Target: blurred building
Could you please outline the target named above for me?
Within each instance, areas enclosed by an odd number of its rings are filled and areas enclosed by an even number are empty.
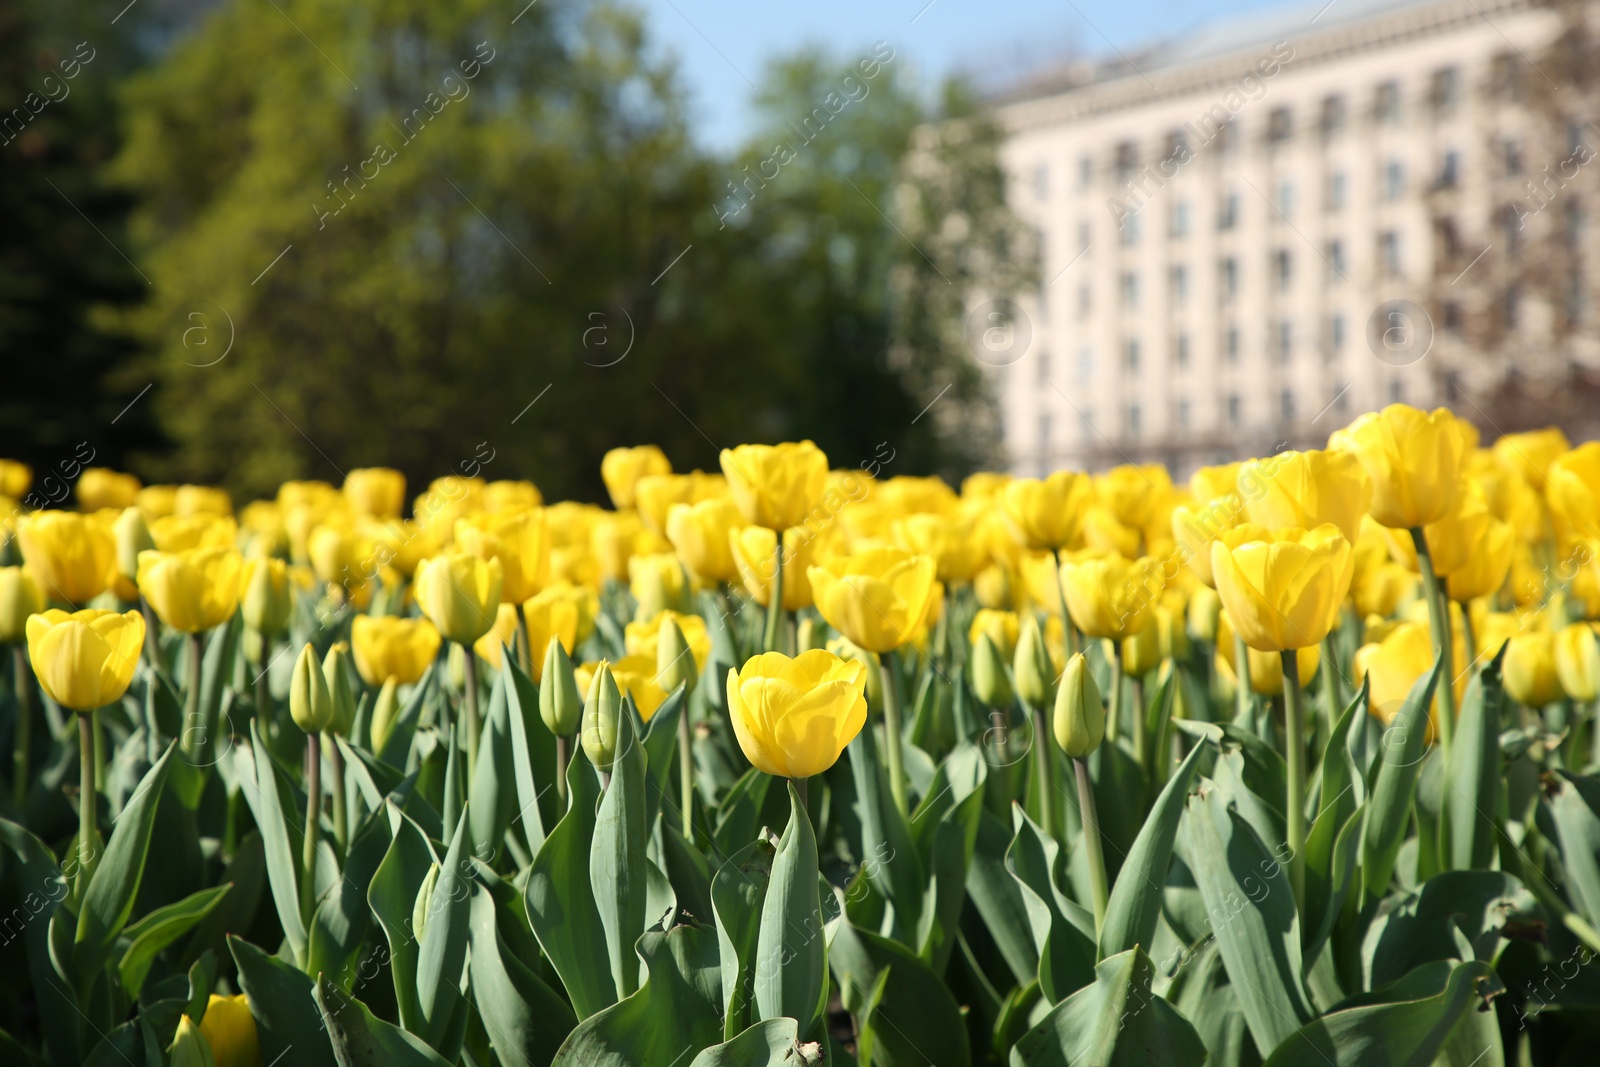
[[[1426,406],[1447,402],[1473,417],[1464,383],[1483,369],[1470,366],[1465,323],[1508,315],[1506,242],[1525,228],[1505,215],[1522,188],[1568,170],[1590,126],[1574,127],[1561,145],[1534,136],[1530,109],[1543,106],[1514,90],[1561,31],[1561,15],[1526,0],[1317,0],[1309,5],[1217,24],[1150,50],[1055,72],[998,99],[995,110],[1008,135],[1004,156],[1014,209],[1040,234],[1040,289],[1016,304],[979,307],[967,333],[980,359],[994,367],[1011,464],[1019,473],[1162,460],[1176,471],[1281,447],[1317,447],[1357,414],[1396,400]]]

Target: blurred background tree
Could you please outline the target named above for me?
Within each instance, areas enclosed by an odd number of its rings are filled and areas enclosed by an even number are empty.
[[[932,106],[913,84],[907,58],[870,43],[855,52],[802,51],[769,67],[758,95],[762,130],[729,160],[695,144],[675,69],[655,56],[638,14],[603,2],[538,3],[515,17],[483,1],[354,0],[335,9],[303,0],[220,4],[122,89],[123,147],[107,173],[136,198],[128,252],[147,278],[147,299],[113,317],[145,350],[125,372],[158,384],[146,401],[174,446],[143,448],[134,467],[149,478],[217,481],[249,496],[294,476],[335,479],[352,467],[384,463],[404,469],[415,487],[493,449],[486,477],[532,477],[550,497],[602,498],[597,461],[613,445],[657,440],[680,468],[716,468],[718,446],[810,436],[842,467],[894,448],[892,472],[961,474],[996,459],[996,412],[959,327],[964,308],[1026,281],[1028,259],[1003,204],[994,137],[954,87]],[[927,123],[956,116],[959,144],[912,154],[913,138],[940,140]]]

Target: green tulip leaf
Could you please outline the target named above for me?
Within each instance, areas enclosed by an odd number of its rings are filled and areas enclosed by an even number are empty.
[[[625,711],[617,716],[616,754],[610,780],[596,812],[587,867],[592,894],[604,935],[617,1000],[629,995],[638,989],[640,964],[633,947],[646,926],[648,899],[646,797],[646,759],[634,729],[633,716]]]
[[[538,710],[538,690],[532,679],[515,664],[509,655],[502,658],[501,672],[508,715],[512,772],[508,780],[515,782],[515,814],[511,820],[513,827],[519,829],[527,843],[531,854],[536,854],[559,817],[555,784],[555,738],[544,725]],[[542,780],[546,783],[541,789],[538,784]]]
[[[1554,825],[1571,897],[1576,909],[1591,925],[1600,924],[1600,781],[1558,769],[1551,778],[1545,792],[1545,802]]]
[[[964,741],[938,768],[925,797],[911,817],[910,827],[928,882],[920,912],[915,944],[919,954],[938,973],[942,973],[956,944],[956,935],[966,898],[965,883],[975,849],[984,797],[987,766],[976,746]],[[868,855],[866,863],[894,863],[894,857]]]
[[[243,939],[229,936],[228,947],[238,969],[239,988],[246,994],[256,1025],[263,1063],[273,1063],[292,1052],[296,1067],[336,1067],[335,1055],[313,996],[313,980],[296,967],[266,953]]]
[[[497,909],[492,893],[480,886],[472,889],[470,939],[470,978],[473,1000],[500,1063],[544,1066],[551,1063],[560,1045],[578,1022],[569,1005],[505,945],[497,930]]]
[[[1410,822],[1416,783],[1422,761],[1427,754],[1426,736],[1429,712],[1443,661],[1437,659],[1430,671],[1417,680],[1389,727],[1384,731],[1382,748],[1374,768],[1362,847],[1362,894],[1364,901],[1380,897],[1388,890],[1399,851]]]
[[[303,809],[295,800],[294,788],[274,762],[260,731],[259,723],[251,721],[251,744],[235,749],[235,778],[259,830],[266,859],[266,872],[280,926],[296,960],[304,961],[308,937],[300,910],[299,887]]]
[[[1046,836],[1018,805],[1013,807],[1016,835],[1006,855],[1006,868],[1020,885],[1039,962],[1037,975],[1043,994],[1054,1005],[1093,980],[1096,957],[1093,916],[1072,900],[1063,889],[1064,864],[1057,843]]]
[[[1464,936],[1472,958],[1492,960],[1503,937],[1542,941],[1549,918],[1532,893],[1516,878],[1502,871],[1446,871],[1428,880],[1418,892],[1408,894],[1390,906],[1367,928],[1362,952],[1363,980],[1368,989],[1392,983],[1418,966],[1444,959],[1463,958],[1456,939]]]
[[[26,828],[8,820],[0,819],[0,844],[14,856],[17,862],[7,864],[7,878],[21,890],[9,919],[23,918],[21,934],[25,950],[28,976],[41,1004],[40,1019],[45,1048],[52,1063],[79,1063],[83,1058],[83,1034],[70,971],[57,968],[55,961],[70,960],[70,943],[64,947],[69,951],[57,953],[51,944],[53,931],[66,932],[72,914],[60,904],[69,894],[71,876],[76,870],[76,857],[69,854],[66,875],[48,848]],[[8,921],[3,929],[7,937],[0,949],[8,948],[17,936]]]
[[[896,941],[857,928],[846,920],[838,925],[826,958],[842,993],[851,992],[844,1006],[860,1018],[884,971],[893,970],[872,1010],[872,1067],[922,1067],[933,1062],[942,1067],[970,1067],[970,1043],[962,1013],[948,988],[920,958]]]
[[[1494,863],[1500,834],[1495,815],[1499,808],[1502,764],[1499,733],[1505,696],[1501,673],[1507,643],[1475,676],[1468,687],[1455,728],[1444,787],[1441,858],[1451,870],[1487,869]]]
[[[725,996],[724,1037],[731,1039],[748,1025],[755,984],[754,966],[763,906],[771,876],[774,850],[768,841],[755,839],[736,852],[719,869],[711,884],[712,907],[717,927],[722,987]]]
[[[770,879],[762,908],[754,964],[754,1003],[759,1020],[787,1016],[798,1021],[802,1035],[810,1035],[826,977],[826,966],[823,925],[818,887],[819,865],[815,834],[804,806],[791,782],[788,786],[791,808],[790,818],[773,857]]]
[[[687,1067],[803,1067],[803,1061],[798,1059],[797,1044],[797,1025],[794,1019],[780,1017],[759,1022],[749,1027],[727,1042],[704,1049]]]
[[[1014,979],[1021,986],[1037,980],[1039,957],[1025,897],[1029,892],[1007,869],[1006,856],[1012,840],[1010,830],[986,808],[980,814],[972,861],[968,869],[966,888],[969,899]]]
[[[381,806],[367,816],[351,841],[342,876],[322,898],[314,914],[309,934],[307,974],[324,974],[346,991],[350,990],[356,975],[354,963],[371,927],[373,914],[364,889],[370,886],[392,842],[390,811]]]
[[[880,763],[877,736],[869,723],[848,746],[852,778],[855,788],[862,834],[862,854],[869,859],[864,864],[867,879],[879,895],[894,906],[894,937],[905,944],[912,944],[920,923],[920,912],[928,883],[908,822],[893,802],[886,771]]]
[[[427,1026],[420,998],[418,975],[421,939],[414,927],[418,894],[437,858],[427,837],[417,825],[390,806],[389,811],[392,835],[389,845],[367,888],[367,902],[385,933],[389,947],[389,965],[394,985],[399,1019],[402,1026],[413,1033],[423,1034]],[[423,904],[432,919],[431,899]]]
[[[654,825],[658,812],[664,810],[672,814],[664,821],[669,831],[682,835],[681,827],[684,819],[693,814],[680,812],[680,795],[674,782],[676,778],[679,718],[689,712],[684,690],[674,690],[656,710],[644,728],[642,743],[646,758],[646,825]]]
[[[447,1067],[450,1063],[419,1037],[374,1016],[361,1001],[342,992],[324,978],[315,986],[315,1002],[327,1031],[340,1067]]]
[[[488,857],[501,847],[506,832],[517,813],[516,772],[508,709],[508,682],[505,668],[512,657],[506,654],[502,659],[502,670],[495,674],[481,734],[475,770],[468,785],[468,803],[470,839],[475,854]]]
[[[377,754],[383,762],[399,770],[407,769],[416,732],[422,717],[423,707],[437,687],[440,664],[432,664],[413,687],[408,699],[399,712],[381,749]]]
[[[123,989],[129,997],[137,999],[144,981],[155,958],[161,951],[192,928],[212,910],[233,887],[228,882],[219,886],[199,891],[182,900],[158,909],[126,927],[122,933],[130,942],[117,965]]]

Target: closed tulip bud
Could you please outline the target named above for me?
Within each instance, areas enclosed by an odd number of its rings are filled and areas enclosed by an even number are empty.
[[[1203,586],[1196,589],[1191,597],[1187,611],[1188,630],[1196,639],[1215,644],[1217,637],[1218,623],[1221,610],[1221,600],[1214,588]]]
[[[208,1043],[216,1067],[260,1067],[261,1054],[256,1024],[246,995],[224,996],[212,994],[199,1028]]]
[[[1159,666],[1162,657],[1159,631],[1156,616],[1152,614],[1143,628],[1121,641],[1122,669],[1130,677],[1141,678]]]
[[[393,675],[383,682],[373,706],[370,729],[373,752],[381,752],[387,741],[394,725],[400,709],[397,690],[399,685]]]
[[[825,648],[826,642],[826,626],[810,616],[806,616],[800,620],[797,626],[797,646],[799,651],[806,651]]]
[[[695,658],[681,628],[673,618],[663,616],[657,641],[656,684],[669,695],[683,684],[686,694],[693,691],[698,681],[698,671]]]
[[[328,728],[333,720],[333,708],[324,673],[311,644],[307,643],[303,648],[296,662],[292,678],[290,696],[290,713],[295,724],[307,734],[316,733]]]
[[[18,566],[0,567],[0,644],[18,644],[26,640],[26,625],[28,617],[45,610],[44,597],[26,568]]]
[[[200,1029],[188,1014],[181,1014],[173,1041],[168,1048],[168,1062],[174,1067],[214,1067],[215,1063],[208,1044]]]
[[[1559,699],[1563,694],[1558,676],[1553,637],[1548,631],[1527,631],[1511,638],[1503,662],[1503,675],[1506,691],[1518,702],[1530,708],[1539,709]]]
[[[1023,621],[1014,658],[1013,674],[1016,693],[1029,707],[1040,709],[1049,706],[1054,690],[1054,675],[1043,636],[1035,616],[1030,612]]]
[[[560,641],[550,641],[546,649],[539,692],[539,708],[541,719],[552,734],[558,737],[568,737],[577,729],[584,711],[584,701],[577,688],[574,665]]]
[[[1567,626],[1556,633],[1555,650],[1556,665],[1562,688],[1570,699],[1580,703],[1592,702],[1600,692],[1600,644],[1593,623],[1579,622]]]
[[[127,580],[132,581],[137,577],[139,552],[154,550],[156,546],[142,511],[136,507],[126,507],[112,525],[116,543],[116,554],[118,573]]]
[[[988,634],[980,634],[972,652],[971,678],[975,695],[987,707],[1005,709],[1010,707],[1013,697],[1012,685],[1003,659]]]
[[[432,898],[440,875],[440,865],[435,861],[430,866],[420,885],[414,901],[412,916],[412,935],[417,943],[421,942],[430,918]]]
[[[243,589],[240,608],[246,627],[265,637],[278,637],[286,631],[293,608],[293,600],[287,565],[284,560],[275,558],[252,558],[245,562]]]
[[[324,659],[322,667],[332,707],[332,721],[329,728],[337,734],[347,735],[353,723],[356,709],[354,696],[349,674],[349,646],[341,641],[332,646]]]
[[[1164,606],[1157,609],[1156,620],[1160,646],[1160,654],[1162,659],[1186,660],[1190,653],[1190,643],[1185,624],[1183,608],[1169,608]]]
[[[1056,696],[1052,724],[1057,743],[1067,756],[1076,759],[1085,758],[1099,746],[1104,736],[1106,715],[1100,691],[1084,656],[1080,652],[1070,657]]]
[[[609,772],[614,761],[619,719],[622,708],[621,694],[608,662],[601,661],[591,680],[584,703],[581,728],[581,743],[591,762],[602,772]]]

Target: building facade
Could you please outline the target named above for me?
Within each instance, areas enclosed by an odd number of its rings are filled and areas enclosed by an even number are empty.
[[[969,330],[969,337],[991,332],[993,378],[1004,416],[1006,448],[1018,474],[1159,460],[1181,475],[1194,467],[1286,447],[1315,447],[1360,412],[1398,401],[1432,407],[1457,388],[1446,367],[1456,306],[1440,300],[1446,234],[1451,267],[1472,271],[1472,239],[1489,228],[1513,165],[1540,170],[1523,141],[1524,107],[1494,87],[1549,44],[1560,28],[1556,15],[1525,0],[1432,0],[1410,3],[1320,0],[1313,6],[1216,26],[1105,69],[1070,71],[997,101],[996,114],[1008,134],[1003,154],[1014,210],[1038,232],[1040,288]],[[1441,201],[1463,225],[1439,219]]]

